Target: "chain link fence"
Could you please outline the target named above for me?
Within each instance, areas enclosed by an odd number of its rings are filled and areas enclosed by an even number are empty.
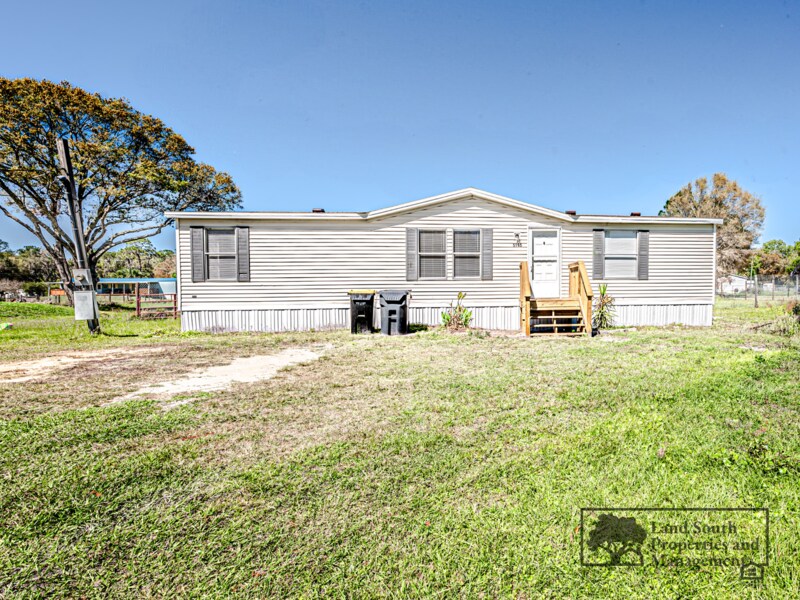
[[[800,275],[782,277],[758,277],[757,280],[736,276],[720,277],[717,282],[717,298],[753,300],[757,290],[759,299],[780,301],[785,300],[800,300]]]

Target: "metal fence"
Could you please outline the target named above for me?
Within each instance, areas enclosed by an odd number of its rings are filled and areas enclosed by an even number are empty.
[[[178,318],[178,313],[177,294],[158,294],[138,293],[135,298],[135,314],[136,318],[151,319]]]
[[[719,278],[717,282],[717,298],[753,300],[757,290],[759,299],[780,301],[793,299],[800,300],[800,276],[794,276],[781,278],[775,277],[760,277],[756,280],[736,277]]]

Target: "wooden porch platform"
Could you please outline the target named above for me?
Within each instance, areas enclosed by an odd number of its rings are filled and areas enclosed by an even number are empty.
[[[527,336],[567,336],[592,335],[591,316],[593,294],[583,260],[569,264],[569,298],[533,298],[527,261],[520,263],[520,321],[521,331]]]

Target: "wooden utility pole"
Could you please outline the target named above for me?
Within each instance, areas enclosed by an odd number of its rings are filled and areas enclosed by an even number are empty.
[[[758,296],[758,275],[759,274],[755,273],[753,274],[754,280],[754,307],[757,308],[759,307]]]
[[[84,317],[91,333],[98,334],[100,330],[94,285],[88,264],[83,228],[82,212],[78,200],[68,143],[67,139],[58,139],[57,144],[62,174],[58,176],[58,180],[65,189],[67,197],[67,203],[73,231],[74,253],[76,267],[73,272],[73,281],[66,284],[73,289],[73,303],[76,309],[76,319],[80,318],[76,300],[76,295],[87,295],[87,301],[92,303]]]

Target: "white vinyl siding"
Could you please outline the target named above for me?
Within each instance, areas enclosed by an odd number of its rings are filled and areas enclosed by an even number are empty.
[[[419,279],[442,279],[446,278],[447,269],[446,260],[446,231],[442,230],[419,230]]]
[[[469,307],[506,307],[518,311],[520,261],[528,261],[529,227],[562,227],[562,260],[559,272],[562,298],[568,295],[568,263],[582,259],[591,274],[593,228],[624,229],[619,225],[568,223],[478,198],[465,198],[365,222],[321,220],[288,221],[216,219],[192,219],[190,212],[179,218],[177,236],[182,310],[286,310],[349,306],[348,289],[412,289],[411,307],[430,307],[431,314],[439,314],[461,290],[467,294],[465,304]],[[609,280],[609,291],[620,305],[704,305],[713,303],[713,225],[647,224],[650,234],[649,280]],[[445,231],[491,229],[493,233],[493,280],[452,279],[452,235],[447,235],[448,273],[451,278],[410,281],[406,279],[406,229]],[[243,224],[250,226],[250,281],[233,283],[229,281],[191,282],[190,226],[221,228]],[[630,225],[631,232],[643,226]],[[599,282],[591,280],[596,292]]]
[[[605,279],[637,279],[638,256],[637,231],[631,230],[605,230],[605,250],[604,267]]]
[[[480,230],[454,230],[453,235],[454,273],[454,279],[460,279],[479,278],[481,275],[481,247]]]
[[[236,233],[234,228],[214,228],[205,230],[206,236],[205,251],[207,280],[213,280],[233,281],[237,280]]]
[[[615,299],[617,305],[669,305],[714,304],[714,238],[713,225],[649,224],[649,275],[648,280],[628,279],[590,279],[596,295],[600,283],[607,282],[608,291]],[[589,273],[593,273],[592,230],[598,226],[578,225],[562,228],[562,266],[578,260],[583,260]],[[568,269],[562,267],[561,272],[562,295],[566,295],[568,288]]]

